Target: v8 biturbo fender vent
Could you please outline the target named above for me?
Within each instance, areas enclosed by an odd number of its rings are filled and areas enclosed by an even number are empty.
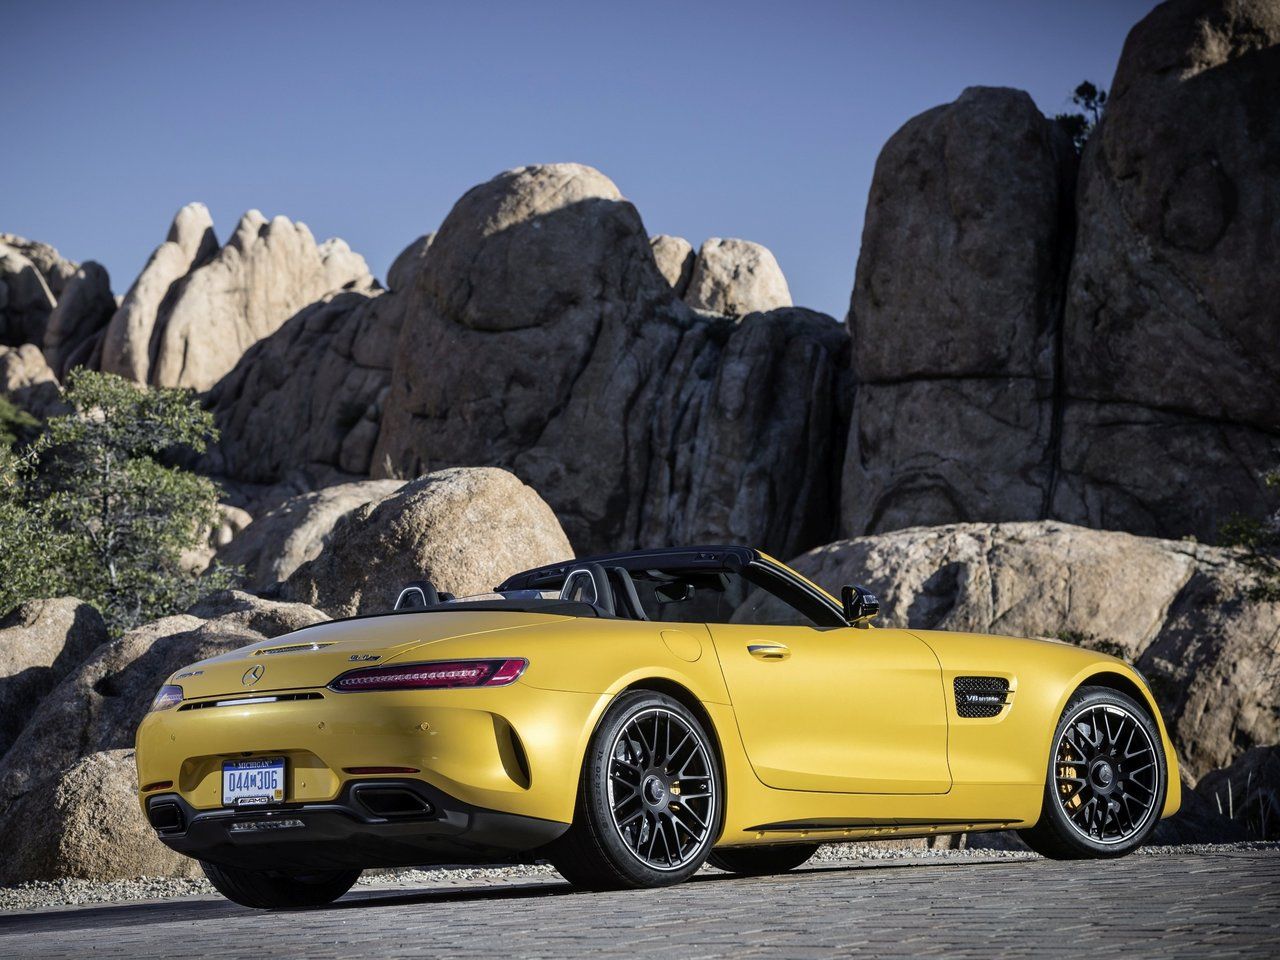
[[[1005,705],[1009,687],[1008,679],[997,677],[971,676],[956,676],[953,685],[957,714],[962,718],[989,718],[997,716]]]

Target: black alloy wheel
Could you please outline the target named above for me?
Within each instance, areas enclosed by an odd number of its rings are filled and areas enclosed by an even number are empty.
[[[703,864],[719,832],[721,813],[721,776],[714,745],[697,717],[672,697],[650,691],[637,691],[620,696],[605,716],[592,739],[584,766],[575,821],[569,832],[547,851],[558,870],[575,885],[596,889],[661,886],[683,881]]]
[[[1158,821],[1167,786],[1166,764],[1157,726],[1145,710],[1129,696],[1108,688],[1084,687],[1070,699],[1055,733],[1042,815],[1036,827],[1023,833],[1028,844],[1044,855],[1059,858],[1120,856],[1136,848],[1148,837]]]

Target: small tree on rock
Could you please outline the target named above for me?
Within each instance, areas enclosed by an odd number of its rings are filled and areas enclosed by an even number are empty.
[[[1054,119],[1071,137],[1077,153],[1081,152],[1087,139],[1101,120],[1107,101],[1107,91],[1086,80],[1077,86],[1071,98],[1072,102],[1081,109],[1081,112],[1057,114]]]
[[[1221,540],[1224,545],[1236,547],[1240,550],[1244,564],[1255,572],[1256,580],[1247,592],[1250,599],[1261,602],[1280,601],[1280,509],[1260,519],[1236,515],[1223,526]],[[1280,491],[1280,467],[1261,474],[1263,482],[1267,488]]]
[[[209,479],[163,461],[164,454],[183,448],[200,452],[216,433],[211,417],[186,390],[145,388],[119,377],[81,369],[72,372],[63,396],[72,412],[50,420],[46,434],[26,455],[26,462],[10,468],[12,522],[23,524],[27,535],[16,534],[20,555],[11,562],[16,572],[23,562],[40,566],[46,571],[32,584],[27,576],[16,600],[69,592],[97,606],[114,634],[189,606],[203,592],[231,585],[231,572],[218,568],[200,574],[183,566],[182,551],[197,546],[215,521],[218,489]],[[6,594],[3,601],[11,605],[15,598]]]

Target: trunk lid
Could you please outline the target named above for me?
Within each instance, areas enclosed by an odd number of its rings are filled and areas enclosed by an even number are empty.
[[[195,663],[174,673],[168,682],[182,686],[185,700],[322,687],[347,671],[400,659],[449,659],[446,650],[432,651],[431,646],[453,639],[468,638],[566,618],[521,612],[453,611],[368,616],[319,624]]]

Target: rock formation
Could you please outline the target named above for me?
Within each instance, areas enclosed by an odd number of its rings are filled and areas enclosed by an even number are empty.
[[[49,316],[65,288],[78,269],[78,265],[62,258],[52,246],[6,233],[0,233],[0,344],[15,346],[27,343],[42,344]]]
[[[842,526],[850,534],[961,520],[1056,519],[1138,533],[1214,539],[1232,511],[1260,513],[1266,502],[1258,474],[1274,464],[1280,436],[1280,335],[1273,230],[1280,193],[1275,167],[1280,118],[1271,106],[1280,76],[1280,15],[1273,4],[1243,0],[1180,0],[1161,5],[1133,29],[1126,43],[1102,123],[1087,145],[1081,166],[1072,252],[1071,169],[1061,138],[1022,93],[979,89],[911,121],[884,147],[873,182],[849,320],[857,385],[843,488]]]
[[[1043,517],[1050,494],[1053,470],[1055,335],[1069,250],[1072,155],[1068,138],[1041,115],[1027,93],[1001,88],[969,88],[952,104],[934,108],[911,120],[888,141],[878,159],[871,189],[848,322],[856,384],[842,495],[842,527],[851,534],[967,519],[1001,520]]]
[[[101,615],[92,607],[73,597],[25,602],[0,620],[0,757],[7,750],[41,700],[72,670],[107,640],[107,630]]]
[[[704,243],[697,256],[683,299],[691,307],[723,315],[738,316],[792,306],[789,287],[773,254],[763,246],[745,240],[713,238]]]
[[[385,500],[401,488],[403,483],[397,480],[371,480],[335,485],[293,497],[261,516],[218,551],[217,558],[223,564],[240,568],[245,576],[244,587],[249,590],[264,590],[288,578],[303,564],[316,558],[327,544],[335,526],[342,516],[364,505]]]
[[[317,607],[334,617],[390,610],[403,583],[426,578],[442,590],[461,596],[487,592],[507,577],[523,569],[572,557],[572,551],[554,514],[537,493],[503,470],[488,468],[457,468],[435,472],[402,486],[394,495],[353,509],[339,518],[319,556],[298,568],[285,584],[285,595]]]
[[[1055,637],[1127,658],[1147,676],[1191,781],[1231,764],[1248,748],[1280,742],[1280,604],[1249,601],[1245,593],[1252,576],[1232,552],[1187,541],[1156,540],[1044,521],[1001,524],[967,524],[906,530],[834,543],[798,557],[796,567],[829,590],[852,582],[867,584],[883,600],[881,622],[887,625]]]
[[[110,321],[104,340],[100,369],[143,383],[149,382],[154,335],[162,305],[172,290],[177,296],[179,283],[193,270],[203,266],[217,253],[218,247],[211,217],[204,204],[192,203],[183,207],[174,218],[165,241],[153,253]]]
[[[1052,513],[1072,522],[1160,535],[1213,537],[1233,511],[1259,512],[1264,499],[1258,473],[1275,465],[1280,438],[1280,289],[1275,225],[1280,214],[1280,114],[1274,106],[1280,83],[1280,7],[1261,0],[1180,0],[1160,5],[1130,32],[1113,82],[1105,116],[1085,150],[1080,177],[1078,234],[1066,306],[1062,387],[1068,398],[1062,422],[1061,471]]]
[[[373,284],[364,261],[340,240],[330,240],[318,245],[305,225],[278,216],[269,221],[255,209],[245,213],[227,244],[207,263],[191,271],[171,299],[164,302],[155,323],[155,356],[149,379],[155,385],[191,387],[205,391],[231,370],[249,347],[278,328],[291,316],[323,295],[336,290],[365,288]]]
[[[448,465],[496,465],[512,470],[546,496],[579,551],[703,539],[745,539],[785,553],[826,539],[834,516],[834,465],[840,461],[845,336],[827,317],[792,308],[752,314],[738,321],[695,313],[678,299],[658,269],[639,215],[605,176],[585,166],[562,164],[512,170],[470,191],[457,203],[436,236],[408,299],[372,464],[374,474],[414,475]]]

